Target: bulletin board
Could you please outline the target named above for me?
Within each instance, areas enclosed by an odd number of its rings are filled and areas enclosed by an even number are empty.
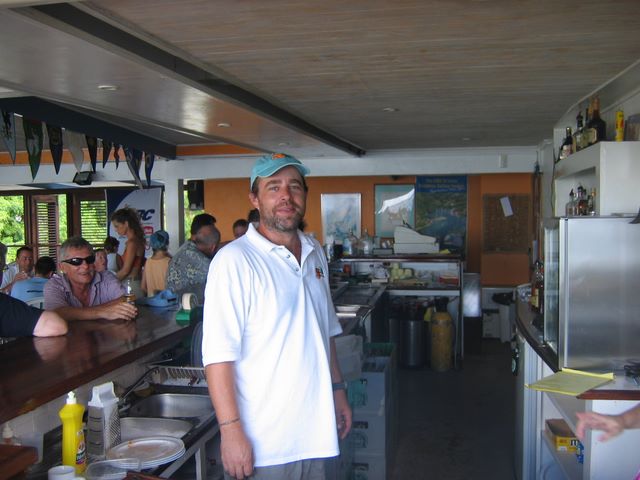
[[[492,194],[483,196],[483,253],[528,253],[530,245],[531,233],[531,218],[532,212],[530,195],[524,194]],[[506,216],[501,199],[507,197],[512,211],[512,215]]]

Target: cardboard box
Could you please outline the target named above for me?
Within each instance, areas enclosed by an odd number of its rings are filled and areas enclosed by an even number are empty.
[[[568,452],[577,452],[579,441],[574,435],[574,434],[566,422],[562,419],[548,419],[546,422],[546,429],[557,451]]]

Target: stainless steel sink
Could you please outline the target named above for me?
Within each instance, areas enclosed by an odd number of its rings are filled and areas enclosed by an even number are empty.
[[[128,413],[129,416],[138,417],[151,417],[184,419],[188,418],[197,419],[196,426],[214,414],[214,410],[209,395],[204,395],[173,393],[163,393],[149,396],[132,405]]]
[[[189,432],[195,425],[190,421],[171,418],[130,417],[125,417],[120,419],[121,435],[121,440],[126,441],[137,438],[153,436],[168,436],[181,438]]]
[[[366,284],[368,285],[351,285],[344,289],[341,294],[337,295],[334,299],[334,303],[336,306],[341,305],[358,305],[373,308],[379,297],[384,291],[385,286],[373,286]]]

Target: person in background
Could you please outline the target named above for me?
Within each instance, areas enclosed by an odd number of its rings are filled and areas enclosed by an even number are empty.
[[[61,245],[59,267],[62,275],[53,275],[44,287],[45,309],[55,311],[67,321],[103,319],[114,320],[133,320],[137,314],[137,309],[134,305],[124,302],[124,289],[116,277],[110,272],[96,272],[94,267],[95,257],[91,244],[81,237],[71,237]]]
[[[206,287],[203,326],[203,362],[209,390],[220,427],[222,460],[227,477],[261,479],[324,479],[324,459],[339,454],[338,437],[345,438],[351,427],[352,416],[337,358],[334,337],[342,332],[330,294],[328,264],[322,248],[316,240],[300,231],[298,227],[306,211],[307,187],[304,177],[310,171],[295,158],[281,153],[259,157],[252,171],[250,201],[260,212],[260,222],[257,229],[251,223],[247,233],[218,252],[212,262]]]
[[[0,293],[0,337],[15,337],[28,336],[45,337],[65,335],[68,330],[68,326],[64,319],[56,312],[44,310],[30,306],[19,300]]]
[[[96,258],[94,266],[96,272],[102,272],[107,270],[107,254],[104,248],[96,249],[94,253]]]
[[[578,419],[576,426],[576,437],[583,442],[587,428],[588,429],[600,430],[605,432],[598,437],[598,441],[607,441],[622,433],[626,429],[640,428],[640,404],[639,404],[620,414],[614,415],[601,414],[594,412],[575,412]]]
[[[107,269],[115,274],[119,270],[122,268],[122,257],[118,254],[119,242],[115,237],[108,236],[105,240],[103,246],[106,253],[107,259]]]
[[[236,239],[240,237],[245,234],[248,228],[249,222],[243,219],[239,219],[234,222],[232,227],[233,231],[234,238]]]
[[[191,238],[184,243],[170,261],[167,273],[166,287],[171,290],[179,297],[186,293],[195,293],[199,304],[204,303],[204,294],[210,262],[214,255],[220,241],[220,233],[215,226],[215,217],[205,213],[194,217],[191,227]]]
[[[260,219],[260,213],[258,209],[254,208],[248,212],[247,219],[248,222],[254,225],[255,229],[256,228],[257,230]]]
[[[7,270],[3,273],[2,284],[0,284],[0,291],[9,294],[14,284],[19,281],[24,280],[33,276],[34,257],[32,248],[28,246],[23,246],[18,249],[16,253],[16,261],[8,266]]]
[[[122,256],[122,266],[116,273],[116,277],[121,281],[128,277],[135,281],[141,279],[145,248],[145,241],[144,232],[137,211],[131,208],[123,208],[114,212],[111,217],[111,222],[118,235],[126,237],[125,249]]]
[[[141,287],[144,292],[149,296],[153,296],[158,292],[166,289],[166,277],[169,264],[171,257],[168,252],[169,238],[169,234],[163,230],[158,230],[152,234],[149,240],[154,255],[147,259],[143,273]]]
[[[24,302],[44,296],[44,286],[56,270],[56,264],[53,258],[46,256],[41,256],[35,264],[35,272],[34,277],[15,283],[11,291],[11,296]]]

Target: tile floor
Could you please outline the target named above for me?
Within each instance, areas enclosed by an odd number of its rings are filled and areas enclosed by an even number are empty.
[[[460,480],[477,479],[510,480],[514,478],[513,459],[515,377],[510,372],[511,352],[509,343],[501,343],[496,339],[483,339],[480,354],[466,354],[461,369],[440,373],[429,369],[413,370],[400,369],[398,380],[399,423],[398,444],[393,468],[389,480],[412,479],[435,479]]]

